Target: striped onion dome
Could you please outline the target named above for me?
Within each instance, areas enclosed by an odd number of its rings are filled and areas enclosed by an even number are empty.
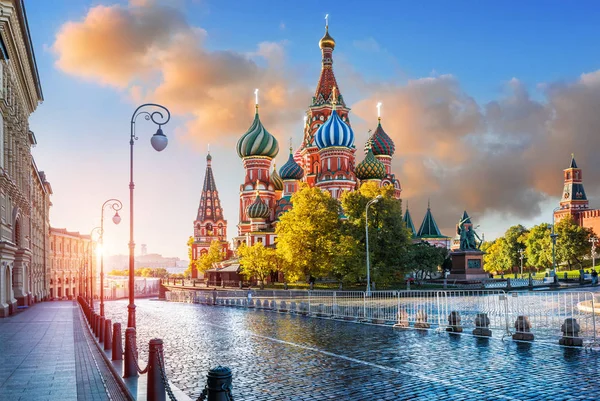
[[[376,159],[371,148],[370,147],[365,158],[365,159],[356,166],[355,171],[356,175],[360,180],[381,179],[385,178],[386,172],[385,165],[380,161]]]
[[[246,209],[247,216],[252,219],[255,218],[267,218],[270,214],[270,210],[266,203],[262,200],[257,192],[255,201],[249,205]]]
[[[254,120],[251,126],[245,134],[238,140],[237,147],[238,156],[242,158],[254,156],[263,156],[273,158],[278,154],[279,149],[277,139],[265,129],[260,120],[257,108]]]
[[[314,137],[316,146],[320,149],[331,147],[345,147],[352,148],[354,145],[354,134],[352,128],[340,118],[336,111],[334,109],[325,123],[319,127]]]
[[[378,125],[375,131],[371,136],[365,145],[365,153],[368,153],[369,148],[372,149],[374,155],[382,155],[393,156],[395,149],[395,145],[393,141],[383,129],[381,125],[381,119],[379,119]]]
[[[270,182],[273,186],[275,190],[283,190],[283,181],[279,174],[277,172],[275,164],[272,172],[270,176]]]
[[[304,172],[300,165],[295,161],[294,156],[292,152],[292,148],[290,148],[290,152],[288,160],[280,169],[279,172],[280,177],[284,180],[298,180],[302,179]]]

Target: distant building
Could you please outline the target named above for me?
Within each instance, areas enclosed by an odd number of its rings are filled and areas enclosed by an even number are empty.
[[[163,257],[161,254],[152,253],[148,254],[135,256],[135,269],[144,267],[157,268],[164,268],[168,270],[171,268],[176,268],[181,267],[182,263],[181,259],[177,257]],[[109,272],[112,270],[125,270],[129,268],[129,259],[128,255],[113,255],[105,257],[104,266],[105,272]]]
[[[91,240],[89,235],[83,235],[78,232],[71,232],[63,228],[50,228],[50,252],[49,256],[50,274],[50,298],[70,298],[85,294],[90,288],[94,288],[94,295],[97,296],[97,288],[98,274],[97,267],[96,242]]]
[[[589,201],[584,190],[582,169],[578,167],[573,154],[569,166],[563,172],[564,181],[563,190],[560,202],[560,209],[554,212],[554,218],[556,223],[566,216],[571,216],[576,224],[593,230],[596,235],[600,235],[600,209],[589,209]]]
[[[441,247],[450,248],[452,238],[442,234],[435,220],[431,211],[430,204],[428,203],[427,210],[421,225],[418,231],[416,231],[407,205],[403,220],[406,226],[412,234],[413,243],[424,242],[428,242],[429,244]]]

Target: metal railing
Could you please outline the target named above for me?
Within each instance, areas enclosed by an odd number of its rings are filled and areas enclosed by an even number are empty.
[[[302,314],[311,316],[336,319],[353,320],[411,328],[443,330],[470,333],[475,329],[489,329],[494,336],[506,337],[523,329],[515,324],[521,316],[527,317],[530,326],[528,330],[538,341],[554,341],[558,338],[581,337],[586,344],[598,344],[600,329],[596,324],[597,302],[592,292],[567,292],[563,291],[545,292],[509,292],[499,289],[473,290],[454,290],[375,291],[370,294],[358,291],[339,291],[255,290],[197,291],[175,290],[167,292],[167,300],[177,302],[201,303],[252,308]],[[578,331],[565,329],[565,319],[576,319]]]

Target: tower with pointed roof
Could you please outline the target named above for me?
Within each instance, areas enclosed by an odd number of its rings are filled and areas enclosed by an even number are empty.
[[[192,258],[197,261],[203,254],[207,253],[210,246],[213,241],[219,241],[225,254],[228,252],[227,229],[227,222],[223,216],[223,211],[220,200],[212,169],[212,156],[208,153],[206,159],[206,168],[203,186],[196,218],[194,221],[194,240],[192,246]],[[197,271],[193,269],[192,274],[192,278],[197,278]]]
[[[572,153],[569,166],[563,170],[563,188],[560,201],[560,208],[554,212],[554,219],[556,223],[566,216],[570,216],[576,224],[593,230],[596,235],[600,234],[600,209],[590,209],[589,202],[583,184],[583,174],[582,169],[578,166]]]
[[[415,228],[412,218],[410,214],[408,206],[408,201],[405,213],[403,217],[403,221],[406,227],[411,233],[411,238],[415,238],[417,234]]]
[[[427,211],[425,215],[421,225],[417,233],[416,238],[419,241],[424,241],[429,243],[433,245],[444,247],[449,247],[450,237],[443,235],[440,231],[431,211],[430,203],[428,203]]]

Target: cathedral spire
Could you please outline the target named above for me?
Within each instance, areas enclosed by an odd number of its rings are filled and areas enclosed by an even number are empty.
[[[571,160],[568,168],[564,170],[564,183],[563,192],[560,203],[561,209],[589,209],[589,202],[586,195],[583,184],[582,170],[578,167],[573,154],[571,154]]]
[[[339,90],[333,70],[332,65],[333,63],[332,54],[335,47],[335,40],[330,35],[328,29],[328,22],[327,22],[325,34],[319,43],[322,53],[322,69],[316,91],[312,102],[312,106],[319,106],[325,104],[331,104],[333,99],[332,90],[335,86]],[[337,104],[342,107],[346,107],[343,98],[338,91]]]
[[[218,192],[212,170],[212,157],[208,151],[206,158],[207,163],[203,187],[196,220],[203,222],[207,220],[217,221],[223,219],[222,209],[220,203]]]

